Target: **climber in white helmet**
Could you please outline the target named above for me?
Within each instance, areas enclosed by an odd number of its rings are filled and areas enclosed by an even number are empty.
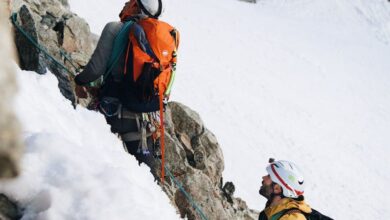
[[[267,175],[262,177],[262,184],[259,193],[267,199],[266,208],[260,213],[259,220],[306,220],[305,215],[310,214],[313,210],[305,203],[303,195],[304,195],[305,183],[301,170],[294,163],[287,161],[275,161],[270,159],[270,164],[266,167]]]
[[[161,113],[164,108],[164,100],[168,100],[169,96],[168,88],[173,80],[173,72],[176,65],[176,60],[179,34],[177,30],[168,24],[159,20],[164,10],[163,0],[128,0],[119,14],[120,21],[107,22],[92,57],[81,73],[76,76],[74,80],[77,86],[75,90],[77,97],[81,99],[88,99],[87,90],[97,89],[95,97],[96,101],[89,104],[88,108],[100,111],[106,117],[107,123],[111,125],[111,131],[119,135],[124,143],[125,150],[136,157],[139,162],[144,162],[150,167],[158,166],[154,157],[160,157],[162,153],[159,148],[164,149],[163,141],[158,140],[163,126]]]

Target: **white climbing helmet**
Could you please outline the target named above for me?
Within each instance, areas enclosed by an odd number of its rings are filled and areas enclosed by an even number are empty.
[[[304,179],[302,173],[298,167],[292,162],[286,161],[280,160],[282,161],[276,161],[272,162],[268,165],[266,169],[272,181],[278,184],[282,187],[283,191],[283,196],[291,198],[297,198],[304,193]]]
[[[143,14],[149,17],[156,18],[156,19],[161,15],[163,11],[163,7],[162,0],[137,0],[138,5],[141,10],[142,14]]]

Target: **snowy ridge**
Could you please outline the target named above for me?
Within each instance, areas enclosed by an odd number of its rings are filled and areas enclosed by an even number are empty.
[[[319,26],[323,23],[338,24],[349,26],[363,26],[369,29],[369,32],[376,34],[379,40],[387,44],[390,42],[390,9],[387,1],[383,0],[373,0],[369,1],[365,0],[330,0],[326,1],[316,0],[296,0],[292,1],[284,0],[270,0],[266,1],[262,1],[260,4],[273,7],[273,10],[281,10],[278,12],[297,18],[305,20],[313,20],[317,21]]]
[[[40,76],[32,72],[18,71],[18,80],[21,90],[15,105],[24,128],[24,133],[26,148],[22,166],[22,175],[17,179],[0,185],[0,191],[5,192],[27,209],[22,220],[37,219],[130,219],[154,219],[158,218],[169,219],[179,219],[169,200],[157,185],[147,167],[143,165],[139,167],[137,162],[124,151],[121,143],[116,136],[112,134],[102,115],[82,108],[73,109],[71,103],[62,96],[57,88],[58,80],[51,74]]]

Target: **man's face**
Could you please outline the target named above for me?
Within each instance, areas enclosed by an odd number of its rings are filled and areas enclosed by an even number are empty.
[[[272,194],[274,191],[272,181],[270,177],[270,175],[267,175],[262,177],[262,185],[259,191],[259,194],[263,196],[268,199],[270,199]]]

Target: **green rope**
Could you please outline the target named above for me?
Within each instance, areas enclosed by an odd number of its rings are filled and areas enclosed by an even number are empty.
[[[11,16],[11,20],[13,25],[17,28],[17,30],[21,33],[38,49],[42,52],[56,64],[62,68],[66,71],[74,76],[75,76],[75,73],[71,71],[62,63],[55,58],[50,54],[49,53],[46,48],[45,48],[38,43],[36,39],[32,38],[26,31],[24,31],[22,27],[18,24],[17,19],[17,14],[15,13],[14,12]],[[77,71],[78,69],[71,61],[69,57],[65,56],[65,57]],[[60,54],[65,55],[65,54],[60,51]]]
[[[66,60],[71,64],[76,71],[76,72],[80,72],[79,66],[78,68],[74,63],[73,63],[71,58],[69,57],[67,52],[62,49],[61,48],[60,53],[64,58]]]
[[[167,167],[168,166],[164,166],[165,170],[168,175],[172,180],[174,183],[184,195],[189,202],[195,210],[199,214],[202,219],[203,220],[208,220],[208,219],[202,210],[197,204],[191,196],[184,188],[182,184],[177,180]],[[161,161],[159,160],[158,161],[161,165]]]
[[[168,96],[170,95],[175,78],[176,74],[175,66],[171,74],[171,77],[166,90],[165,95]]]

